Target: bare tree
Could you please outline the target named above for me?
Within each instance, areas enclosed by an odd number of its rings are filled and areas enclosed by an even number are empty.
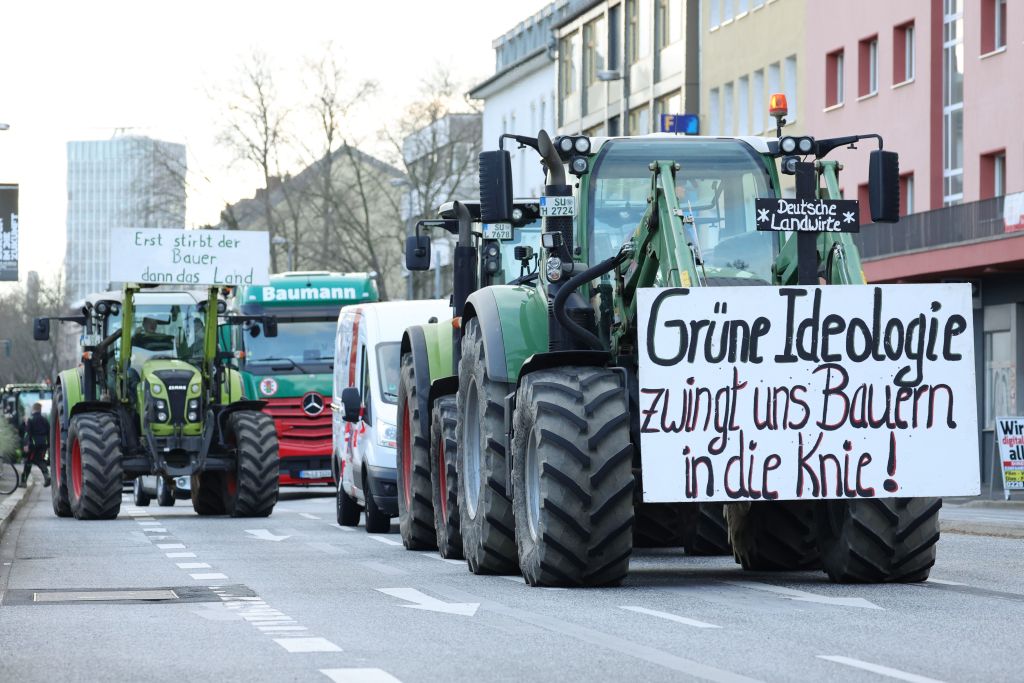
[[[280,165],[282,149],[287,142],[286,125],[288,113],[279,103],[272,69],[265,55],[255,51],[240,70],[236,89],[227,105],[228,114],[224,129],[218,137],[218,142],[233,151],[236,160],[255,166],[262,175],[263,189],[260,195],[265,225],[272,239],[283,231],[276,217],[271,193],[281,187]],[[271,249],[271,268],[277,271],[277,250]]]
[[[53,380],[62,368],[58,350],[60,336],[55,329],[49,342],[37,342],[33,340],[32,327],[34,318],[66,314],[67,300],[63,279],[59,274],[53,282],[41,284],[32,272],[27,285],[9,290],[0,300],[0,327],[3,337],[0,341],[0,377],[5,382],[37,382],[46,379]]]

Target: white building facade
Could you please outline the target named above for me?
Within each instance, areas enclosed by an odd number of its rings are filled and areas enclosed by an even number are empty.
[[[66,280],[71,301],[76,301],[91,293],[106,290],[109,285],[110,229],[114,227],[181,228],[185,227],[185,186],[186,154],[185,145],[132,136],[95,141],[72,141],[67,144],[68,162],[67,188],[68,194],[67,217]]]

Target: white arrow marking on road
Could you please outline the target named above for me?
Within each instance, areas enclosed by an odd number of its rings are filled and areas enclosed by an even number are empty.
[[[942,682],[932,678],[912,673],[843,656],[817,655],[818,658],[872,672],[884,676],[913,683],[940,683]]]
[[[707,628],[716,629],[721,627],[713,624],[668,613],[636,606],[621,606],[620,608],[626,610],[648,615],[691,626],[699,628]]]
[[[259,539],[279,542],[292,536],[288,535],[280,535],[282,536],[275,535],[266,529],[255,529],[253,530],[245,530],[246,533],[250,534],[254,537]]]
[[[473,616],[478,610],[480,603],[448,603],[429,596],[415,589],[408,587],[401,587],[397,588],[381,588],[376,590],[385,594],[414,603],[413,605],[400,605],[406,608],[419,609],[457,615],[464,616]]]
[[[378,668],[347,668],[343,669],[322,669],[319,671],[336,683],[401,683],[400,680],[388,673]]]
[[[791,600],[837,606],[871,609],[884,609],[865,599],[857,597],[830,597],[795,589],[786,588],[765,583],[753,582],[727,581],[726,583],[754,590],[758,590],[776,594]]]
[[[395,546],[400,546],[404,545],[400,542],[380,536],[374,535],[370,535],[369,538],[384,544]]]

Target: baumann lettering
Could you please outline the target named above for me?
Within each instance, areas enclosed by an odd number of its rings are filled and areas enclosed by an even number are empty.
[[[357,298],[356,289],[352,287],[333,287],[279,288],[268,286],[262,288],[262,300],[267,302],[302,301],[322,301],[347,300]]]

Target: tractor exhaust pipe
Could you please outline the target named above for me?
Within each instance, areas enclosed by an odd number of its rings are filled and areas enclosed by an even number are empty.
[[[565,170],[562,161],[549,136],[546,131],[541,130],[538,135],[538,150],[545,164],[548,174],[548,185],[566,185],[566,180]]]

